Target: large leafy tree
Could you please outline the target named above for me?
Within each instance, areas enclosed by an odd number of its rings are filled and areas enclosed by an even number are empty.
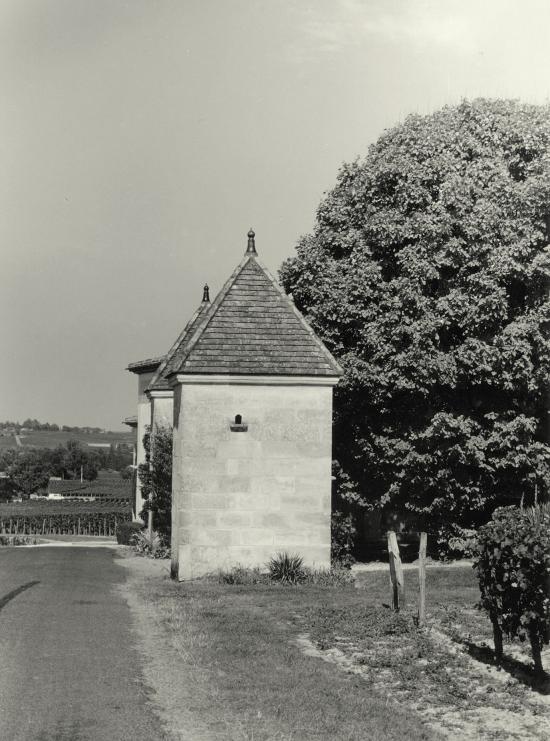
[[[49,464],[45,456],[41,455],[42,451],[30,449],[21,451],[17,450],[7,452],[3,458],[3,467],[10,483],[8,489],[11,496],[18,493],[24,498],[29,498],[31,494],[46,490],[51,471]]]
[[[298,242],[296,255],[283,264],[280,274],[283,285],[345,368],[345,376],[335,393],[335,435],[336,479],[340,496],[371,509],[407,510],[434,526],[453,521],[467,526],[485,518],[497,502],[542,495],[547,485],[550,450],[546,441],[550,363],[549,246],[550,238],[550,107],[481,99],[446,108],[430,116],[413,115],[383,135],[363,159],[342,166],[335,186],[319,206],[314,232]]]
[[[86,480],[94,480],[101,466],[101,455],[96,451],[91,451],[84,446],[79,440],[73,439],[67,441],[65,450],[58,449],[63,455],[61,465],[65,476],[69,478],[76,478],[80,477],[81,473]]]
[[[19,493],[25,497],[38,492],[45,493],[50,476],[60,476],[70,479],[78,479],[82,473],[86,481],[95,479],[102,463],[102,455],[97,451],[86,449],[78,440],[69,440],[65,447],[59,446],[54,449],[42,448],[28,448],[24,447],[10,448],[0,452],[0,470],[8,476],[0,488],[0,499]]]

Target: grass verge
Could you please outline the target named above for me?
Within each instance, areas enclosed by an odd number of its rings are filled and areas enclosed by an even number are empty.
[[[474,608],[480,596],[471,570],[460,568],[429,569],[427,577],[428,627],[419,631],[415,624],[415,572],[406,573],[409,606],[397,615],[388,609],[389,588],[387,572],[360,573],[355,586],[308,584],[296,587],[265,583],[231,584],[211,580],[177,584],[167,578],[135,577],[132,587],[138,603],[147,606],[152,632],[176,660],[177,670],[169,669],[172,702],[180,701],[202,725],[200,738],[255,741],[391,740],[406,737],[408,741],[446,739],[545,739],[550,737],[550,708],[544,687],[529,684],[529,653],[521,647],[506,646],[509,658],[515,652],[516,672],[511,665],[500,670],[492,665],[490,646],[491,628],[485,616]],[[180,738],[199,738],[199,732],[182,734]]]
[[[231,585],[210,581],[177,584],[167,579],[142,576],[133,578],[132,590],[155,623],[150,630],[175,653],[179,670],[170,677],[172,698],[179,697],[201,723],[196,737],[204,738],[205,728],[210,738],[228,741],[347,741],[384,740],[433,741],[440,736],[428,729],[422,720],[387,697],[372,695],[361,678],[353,673],[343,673],[317,658],[305,655],[297,643],[301,616],[318,605],[331,606],[354,603],[359,595],[353,586],[333,588],[310,584],[299,587],[268,585]],[[188,729],[182,731],[181,738],[194,738]]]

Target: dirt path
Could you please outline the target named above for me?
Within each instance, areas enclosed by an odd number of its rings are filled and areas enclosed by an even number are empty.
[[[192,711],[196,699],[194,695],[198,690],[193,678],[185,674],[180,656],[170,633],[159,623],[159,612],[153,603],[147,603],[140,595],[140,584],[152,577],[169,580],[169,561],[135,557],[131,552],[118,551],[115,563],[126,571],[127,578],[119,587],[119,593],[127,601],[132,613],[134,629],[140,651],[145,658],[144,673],[148,685],[153,688],[155,702],[163,722],[173,737],[179,741],[219,741],[219,735],[212,735],[203,719]]]

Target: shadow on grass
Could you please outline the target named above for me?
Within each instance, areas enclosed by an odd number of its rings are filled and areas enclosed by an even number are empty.
[[[0,611],[12,600],[20,594],[30,588],[41,582],[39,580],[34,580],[22,585],[11,591],[5,595],[0,599]]]
[[[524,663],[512,657],[504,655],[501,661],[497,662],[494,655],[494,651],[488,646],[481,646],[467,639],[455,638],[456,642],[466,647],[470,656],[476,660],[489,666],[494,666],[504,671],[521,683],[542,695],[550,695],[550,676],[547,672],[543,675],[537,675],[533,669],[529,669]]]

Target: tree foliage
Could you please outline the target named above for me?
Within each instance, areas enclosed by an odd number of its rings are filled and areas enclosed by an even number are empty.
[[[390,507],[407,510],[434,525],[451,520],[466,525],[485,518],[497,502],[532,497],[536,483],[541,492],[547,487],[550,451],[545,439],[550,366],[548,281],[550,276],[550,107],[481,99],[446,108],[429,116],[413,115],[381,137],[364,159],[342,166],[335,187],[319,205],[314,232],[299,240],[296,255],[285,262],[280,271],[281,282],[346,370],[335,396],[335,453],[339,466],[342,497],[370,508]]]
[[[95,480],[100,469],[125,469],[132,459],[132,453],[128,450],[112,445],[109,450],[93,450],[77,440],[68,440],[65,446],[59,446],[55,448],[8,448],[0,453],[0,468],[7,476],[0,485],[0,499],[8,499],[17,494],[27,498],[32,494],[46,491],[50,477],[55,476],[67,479],[80,479],[81,473],[85,480]]]
[[[19,494],[25,498],[29,498],[30,494],[46,490],[51,471],[50,467],[44,457],[40,455],[40,451],[32,450],[7,450],[3,456],[3,467],[10,483],[9,491],[11,495]]]
[[[155,427],[153,434],[148,430],[143,439],[145,454],[145,462],[138,467],[138,474],[141,485],[141,494],[145,500],[143,509],[139,516],[147,523],[148,512],[153,511],[153,527],[166,545],[170,545],[171,533],[172,470],[172,429],[164,426]]]

